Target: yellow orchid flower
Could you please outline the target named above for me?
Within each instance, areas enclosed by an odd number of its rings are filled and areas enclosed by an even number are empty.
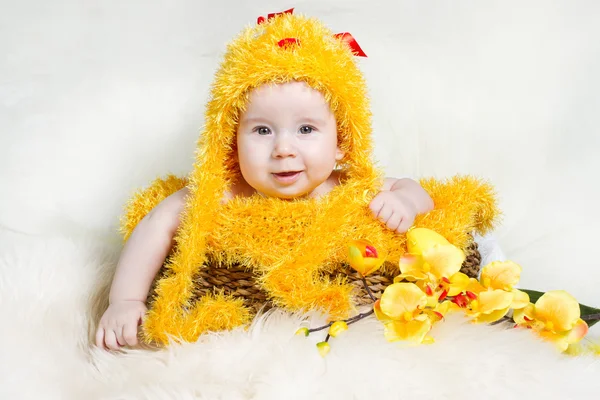
[[[545,292],[534,304],[529,303],[526,307],[516,310],[512,316],[517,325],[529,328],[537,332],[539,336],[545,340],[552,342],[560,351],[566,351],[570,346],[579,342],[588,332],[588,324],[580,318],[580,309],[579,304],[575,298],[565,291],[559,290]]]
[[[428,302],[427,296],[418,286],[413,283],[394,283],[386,288],[383,293],[380,300],[376,301],[374,308],[375,314],[378,319],[383,322],[385,327],[384,334],[388,341],[408,340],[417,343],[422,343],[432,326],[431,313],[443,316],[439,311],[427,310],[425,308]]]
[[[426,294],[418,287],[414,284],[410,283],[396,283],[387,287],[381,297],[380,302],[381,311],[391,319],[395,320],[402,319],[409,321],[413,318],[414,313],[424,308],[427,303]]]
[[[509,292],[513,294],[513,300],[510,307],[514,309],[520,309],[529,304],[529,295],[513,287],[519,282],[522,269],[521,266],[511,261],[494,261],[482,268],[480,277],[481,287],[487,290],[501,290]],[[476,293],[480,290],[475,288],[471,290]]]
[[[427,228],[413,228],[406,233],[408,253],[400,261],[400,269],[402,274],[406,274],[407,278],[413,277],[416,280],[425,279],[427,274],[431,274],[438,278],[444,277],[449,278],[455,273],[459,271],[465,259],[464,252],[455,246],[451,244],[441,235]]]
[[[521,266],[511,261],[495,261],[482,268],[480,281],[482,282],[482,286],[488,290],[502,290],[511,292],[514,296],[510,307],[514,309],[520,309],[529,304],[529,295],[526,293],[513,287],[519,282],[522,269]]]
[[[450,244],[446,245],[437,245],[425,251],[422,255],[406,254],[401,257],[399,265],[401,274],[394,278],[394,282],[400,282],[405,280],[416,283],[429,297],[429,305],[432,306],[439,301],[443,301],[448,296],[453,296],[464,291],[469,281],[469,277],[459,271],[464,261],[465,257],[464,252],[455,246]]]
[[[348,261],[351,267],[364,277],[378,270],[382,265],[387,257],[387,253],[382,251],[378,251],[368,240],[353,240],[348,247]]]
[[[497,321],[506,315],[510,309],[520,309],[525,307],[529,302],[529,298],[528,294],[519,290],[514,288],[520,279],[521,267],[517,264],[511,261],[495,261],[483,267],[481,273],[480,281],[471,278],[467,284],[464,292],[454,296],[452,302],[459,308],[463,308],[468,316],[472,317],[474,322],[485,323],[489,323]]]
[[[463,308],[468,302],[464,294],[469,282],[469,276],[459,272],[465,259],[465,255],[463,251],[450,243],[441,235],[431,230],[424,228],[414,228],[407,233],[407,244],[409,252],[400,259],[399,267],[401,273],[395,278],[394,282],[408,281],[416,284],[428,295],[428,307],[433,308],[448,297],[458,304],[464,303]]]
[[[480,292],[475,299],[471,299],[465,307],[465,311],[467,315],[473,318],[473,322],[484,323],[489,323],[497,321],[506,315],[510,308],[514,298],[514,294],[503,290],[495,289],[497,290],[489,290]]]

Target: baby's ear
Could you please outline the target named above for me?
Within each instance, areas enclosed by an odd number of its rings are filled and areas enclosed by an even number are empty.
[[[345,156],[346,152],[340,149],[339,145],[336,149],[336,153],[335,157],[336,161],[341,161]]]

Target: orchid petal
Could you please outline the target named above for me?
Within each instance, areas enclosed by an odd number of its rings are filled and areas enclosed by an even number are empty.
[[[579,319],[571,330],[567,335],[566,339],[569,344],[573,344],[579,342],[588,332],[589,328],[587,324],[583,319]]]
[[[463,292],[467,287],[469,285],[470,279],[465,273],[458,272],[450,277],[450,283],[448,295],[451,296],[455,296],[458,294]]]
[[[438,304],[434,309],[434,311],[441,313],[444,316],[449,312],[451,304],[453,304],[449,301],[445,301],[443,302]]]
[[[563,352],[567,350],[569,346],[567,339],[567,335],[561,334],[546,330],[539,331],[539,336],[544,340],[553,343],[557,349]]]
[[[530,300],[529,295],[525,292],[521,291],[517,289],[513,289],[512,292],[514,295],[513,301],[511,305],[511,308],[515,309],[515,310],[523,308],[530,304]]]
[[[414,320],[407,322],[392,321],[392,322],[385,324],[384,335],[388,341],[392,342],[394,341],[407,340],[412,341],[420,344],[431,328],[431,322],[428,318],[424,320]]]
[[[364,264],[363,262],[364,258],[359,248],[351,244],[348,248],[348,261],[351,267],[358,272],[362,274],[364,270]]]
[[[481,313],[475,318],[475,322],[480,323],[491,323],[497,321],[503,317],[507,314],[510,308],[506,307],[507,308],[495,310],[488,313]]]
[[[378,299],[374,304],[373,308],[374,310],[375,315],[378,320],[385,323],[393,320],[382,311],[381,312],[380,304],[380,300]]]
[[[402,275],[403,274],[422,273],[423,261],[422,257],[418,255],[406,253],[400,258],[399,264],[399,268]]]
[[[484,314],[490,313],[493,311],[509,308],[514,298],[514,296],[511,292],[507,292],[503,290],[493,290],[491,291],[480,292],[478,300],[479,302],[479,307],[478,311]]]
[[[394,319],[398,319],[404,316],[406,312],[412,313],[418,308],[423,308],[427,303],[427,296],[419,287],[412,283],[395,283],[388,286],[384,291],[380,300],[380,305],[381,311],[391,318]]]
[[[394,282],[402,282],[403,280],[414,281],[424,280],[428,279],[428,275],[424,273],[417,271],[414,272],[402,274],[399,275],[394,278]]]
[[[480,279],[484,286],[491,289],[510,290],[519,282],[522,268],[517,264],[511,261],[495,261],[483,267],[481,271],[481,277]]]
[[[557,332],[569,331],[573,328],[580,318],[580,309],[579,304],[575,298],[565,291],[559,290],[545,292],[535,303],[535,308],[536,318],[545,322],[550,330]]]
[[[471,278],[470,278],[469,282],[466,288],[464,290],[469,291],[477,295],[479,295],[479,293],[487,290],[477,279]]]
[[[522,325],[527,325],[527,323],[533,321],[535,317],[535,309],[534,304],[530,303],[524,307],[519,309],[515,309],[513,313],[513,319],[517,324]]]
[[[375,249],[373,245],[368,240],[352,240],[348,247],[348,262],[351,267],[364,277],[378,270],[383,264],[387,256],[387,253],[375,250],[379,255],[378,257],[367,257],[367,247]]]
[[[422,254],[436,245],[446,245],[450,244],[446,238],[436,232],[426,228],[415,228],[408,231],[406,235],[407,241],[407,246],[409,253],[416,254]]]
[[[378,258],[363,258],[364,266],[365,272],[364,270],[363,276],[367,276],[376,271],[380,268],[385,260],[386,259]]]
[[[465,259],[465,253],[457,247],[449,244],[447,245],[436,245],[423,252],[423,258],[424,262],[430,265],[430,272],[438,278],[448,278],[457,273],[458,273]]]

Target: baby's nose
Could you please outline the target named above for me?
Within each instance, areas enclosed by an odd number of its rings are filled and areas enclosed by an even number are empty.
[[[275,141],[273,151],[273,157],[276,158],[292,157],[296,155],[296,149],[292,139],[286,134],[280,134],[282,135],[277,135]]]

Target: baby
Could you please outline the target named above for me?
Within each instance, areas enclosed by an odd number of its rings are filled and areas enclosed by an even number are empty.
[[[237,156],[241,177],[226,193],[222,201],[227,202],[234,197],[267,196],[290,200],[303,197],[320,197],[330,192],[343,178],[343,171],[336,169],[336,163],[343,161],[344,153],[338,146],[336,120],[322,94],[301,82],[290,82],[285,84],[263,85],[251,92],[246,110],[241,116],[237,131]],[[145,301],[153,280],[169,252],[180,221],[179,216],[183,209],[188,190],[184,188],[165,199],[138,224],[126,244],[120,257],[110,292],[110,305],[102,317],[96,335],[96,345],[111,349],[137,345],[137,330],[146,311]],[[433,208],[432,200],[426,191],[414,180],[387,178],[370,204],[371,213],[391,230],[401,233],[410,229],[417,214],[428,212]]]
[[[428,193],[414,180],[388,178],[373,186],[379,175],[370,164],[370,119],[363,79],[353,60],[353,54],[362,54],[347,46],[354,39],[347,33],[332,35],[319,21],[290,15],[289,10],[283,15],[259,21],[259,25],[249,28],[231,44],[216,78],[207,112],[207,126],[203,134],[203,151],[198,154],[200,172],[194,171],[191,185],[172,194],[157,205],[135,225],[120,257],[110,292],[108,308],[101,319],[96,334],[96,345],[112,349],[137,345],[137,329],[147,312],[145,303],[154,279],[170,252],[176,237],[185,240],[177,242],[181,250],[174,261],[179,271],[189,271],[207,260],[198,256],[203,250],[190,234],[194,230],[213,229],[208,220],[221,213],[222,204],[236,206],[232,199],[241,199],[256,207],[273,203],[257,201],[260,196],[286,202],[313,204],[312,199],[323,198],[322,205],[347,207],[348,212],[368,204],[373,217],[382,223],[382,230],[403,233],[413,225],[416,215],[432,210],[433,202]],[[331,219],[331,229],[340,230],[345,237],[356,234],[349,221],[344,219]],[[283,226],[291,235],[303,236],[296,226]],[[368,203],[357,198],[366,188],[372,200]],[[160,307],[161,312],[172,313],[174,303]],[[295,297],[284,284],[276,289]],[[181,293],[183,286],[178,286],[167,293]],[[366,223],[374,222],[365,212]],[[293,240],[287,246],[296,247]],[[239,245],[229,244],[240,251]],[[155,330],[162,330],[160,323]]]

